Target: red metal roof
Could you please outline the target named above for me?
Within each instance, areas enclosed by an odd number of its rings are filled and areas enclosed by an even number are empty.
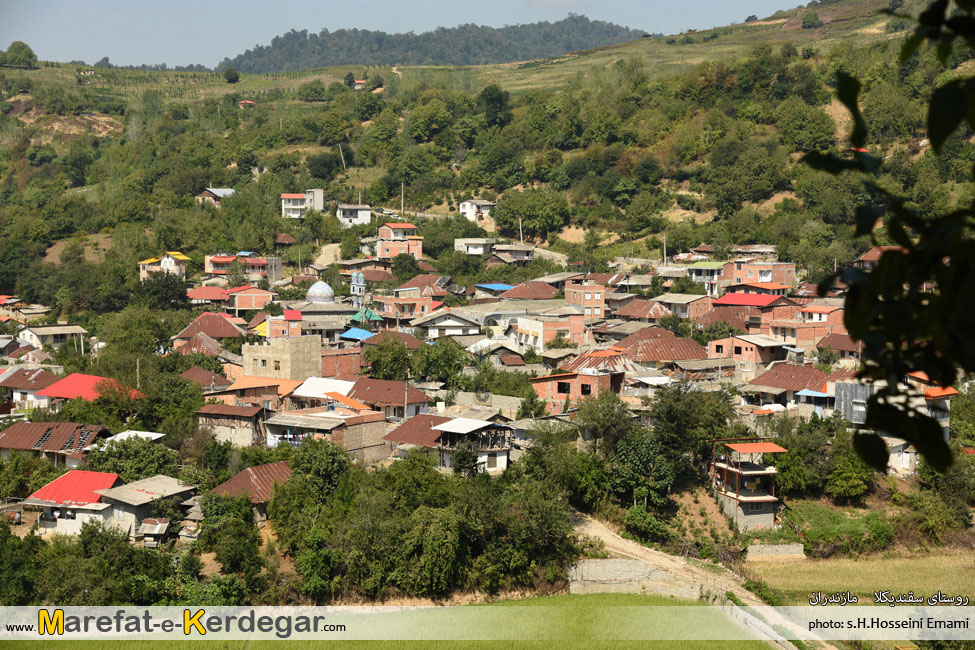
[[[248,418],[256,416],[261,412],[263,407],[259,406],[234,406],[223,404],[206,404],[197,411],[198,414]]]
[[[879,261],[879,260],[883,254],[889,251],[896,251],[907,252],[907,250],[899,246],[878,246],[872,248],[858,258],[857,261]]]
[[[234,383],[229,379],[218,374],[197,366],[193,366],[179,375],[181,377],[205,387],[225,387]]]
[[[938,387],[936,386],[925,389],[924,394],[926,399],[938,399],[953,396],[958,394],[957,390],[951,387]]]
[[[827,379],[827,375],[821,371],[811,366],[800,366],[786,363],[777,365],[747,383],[758,386],[766,386],[794,392],[806,389],[820,391]]]
[[[281,196],[282,199],[304,199],[306,194],[301,193],[282,193]]]
[[[236,256],[212,256],[210,259],[211,262],[222,263],[229,263],[233,262],[236,258]]]
[[[739,453],[778,453],[787,452],[786,449],[772,442],[748,442],[746,443],[727,443],[726,446],[730,449]]]
[[[394,229],[417,229],[417,226],[409,223],[385,223],[384,226]]]
[[[115,473],[99,472],[84,470],[71,470],[30,495],[30,499],[48,501],[54,504],[81,505],[100,502],[101,495],[95,493],[96,490],[112,488],[120,482],[119,475]]]
[[[629,335],[615,345],[620,348],[626,348],[640,341],[651,340],[659,338],[676,338],[675,334],[663,327],[652,325],[647,326]]]
[[[758,294],[729,293],[711,303],[716,306],[748,306],[765,307],[778,300],[782,299],[782,296],[766,294]]]
[[[347,396],[372,406],[377,405],[402,405],[404,401],[404,381],[385,380],[363,377],[358,379],[350,390]],[[408,386],[406,397],[409,404],[425,403],[430,399],[424,392],[412,386]]]
[[[205,312],[198,317],[189,325],[176,335],[173,339],[191,339],[196,333],[202,333],[214,339],[243,337],[244,331],[220,315],[212,312]]]
[[[247,496],[252,503],[265,503],[269,501],[275,484],[282,484],[287,481],[292,472],[284,460],[272,463],[249,467],[213,489],[215,493],[227,496]]]
[[[614,316],[622,318],[643,319],[656,319],[671,315],[671,311],[656,301],[643,299],[635,299],[614,312]]]
[[[98,376],[79,373],[73,373],[42,390],[37,392],[37,395],[67,399],[83,399],[90,402],[101,396],[101,389],[115,387],[128,391],[130,397],[138,399],[145,396],[133,389],[124,386],[112,379]]]
[[[225,290],[219,287],[213,286],[198,287],[187,289],[187,298],[191,300],[202,300],[214,302],[222,302],[227,300],[227,294]]]
[[[534,280],[521,283],[499,295],[501,299],[525,299],[530,300],[551,299],[558,293],[557,289],[551,285],[544,282]]]
[[[837,306],[813,305],[808,305],[798,310],[802,313],[817,313],[828,314],[844,308]]]
[[[837,352],[841,351],[854,352],[860,352],[861,344],[854,340],[847,334],[830,333],[826,335],[818,342],[816,347],[821,350],[828,347]]]
[[[28,422],[22,421],[12,425],[0,433],[0,448],[4,449],[70,453],[79,452],[89,445],[94,443],[97,438],[107,436],[109,432],[104,426],[67,422]]]
[[[397,444],[412,444],[431,448],[435,447],[442,433],[431,428],[451,420],[453,418],[426,414],[419,414],[409,419],[385,436],[383,440]]]
[[[639,341],[629,346],[626,350],[625,355],[637,363],[654,362],[667,362],[681,360],[699,360],[708,358],[707,349],[702,346],[692,339],[663,337],[649,340]]]
[[[292,310],[288,309],[283,311],[283,316],[286,321],[302,321],[302,315],[300,310]]]
[[[58,377],[52,373],[42,369],[28,369],[22,368],[14,371],[5,377],[0,383],[0,387],[20,390],[33,391],[44,389],[60,380]]]

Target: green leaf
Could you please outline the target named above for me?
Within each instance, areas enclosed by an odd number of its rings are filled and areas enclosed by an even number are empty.
[[[811,152],[806,154],[801,158],[801,162],[807,164],[814,169],[836,175],[844,171],[866,171],[860,161],[842,159],[831,154],[825,154],[818,152]]]
[[[867,126],[858,107],[858,96],[862,86],[859,81],[851,75],[845,72],[838,72],[837,94],[838,98],[850,112],[854,123],[854,127],[850,137],[850,143],[853,148],[862,148],[866,142],[867,134]]]
[[[933,92],[929,108],[927,130],[932,146],[936,153],[940,153],[942,146],[948,137],[959,125],[964,118],[967,111],[967,97],[960,80],[955,80],[940,87]]]
[[[886,445],[877,433],[861,433],[857,432],[853,439],[853,446],[855,451],[862,460],[879,471],[885,471],[887,467],[889,459],[889,453]]]

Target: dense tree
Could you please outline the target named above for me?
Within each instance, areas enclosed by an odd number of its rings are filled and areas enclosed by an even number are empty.
[[[240,77],[239,73],[233,67],[229,67],[223,70],[223,75],[226,81],[231,84],[235,84],[239,81]]]
[[[30,47],[25,43],[21,41],[14,41],[9,46],[0,56],[0,65],[4,66],[33,69],[37,67],[38,59],[36,55]]]
[[[370,375],[379,379],[406,381],[412,364],[412,360],[409,352],[404,344],[393,337],[388,337],[377,345],[367,346],[364,356],[364,360],[369,366]]]
[[[447,337],[441,337],[431,345],[424,345],[413,355],[413,362],[414,376],[427,378],[433,381],[443,382],[448,386],[454,386],[466,363],[468,355],[456,342]]]
[[[569,215],[568,206],[563,196],[552,191],[531,189],[524,191],[510,191],[504,194],[491,214],[501,231],[514,236],[525,235],[546,238],[549,233],[558,231],[567,224]]]
[[[574,422],[582,433],[593,440],[595,449],[608,458],[614,454],[618,443],[629,435],[635,426],[633,415],[617,394],[610,391],[601,391],[598,396],[584,398],[578,402]]]
[[[158,475],[176,476],[177,472],[177,456],[176,452],[156,442],[144,438],[132,437],[119,441],[112,441],[106,444],[98,444],[90,450],[87,456],[87,464],[89,469],[96,471],[117,473],[122,481],[126,483]]]
[[[621,502],[633,506],[641,505],[646,508],[659,508],[667,502],[669,493],[676,478],[676,471],[672,460],[665,454],[660,438],[646,428],[634,427],[629,434],[618,442],[610,464],[612,489]]]
[[[734,416],[730,396],[723,392],[717,393],[697,391],[687,381],[657,389],[651,408],[650,416],[653,431],[660,440],[664,452],[681,471],[685,465],[709,456],[711,449],[708,439],[725,437],[729,422]]]

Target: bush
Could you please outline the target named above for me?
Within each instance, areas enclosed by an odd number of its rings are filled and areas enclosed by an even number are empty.
[[[819,18],[817,12],[808,12],[803,15],[802,26],[803,29],[817,29],[824,26],[824,23]]]
[[[665,524],[660,521],[641,504],[628,510],[623,522],[628,532],[641,541],[646,542],[664,542],[671,538],[673,533]]]

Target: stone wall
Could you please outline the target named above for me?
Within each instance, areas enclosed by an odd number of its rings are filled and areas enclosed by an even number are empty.
[[[752,544],[748,546],[747,553],[747,561],[782,560],[805,560],[803,545],[800,543],[793,543],[791,544]]]
[[[702,584],[682,578],[640,560],[622,559],[587,559],[579,561],[569,572],[569,592],[573,594],[604,593],[625,593],[669,596],[682,599],[695,600],[701,598]]]

